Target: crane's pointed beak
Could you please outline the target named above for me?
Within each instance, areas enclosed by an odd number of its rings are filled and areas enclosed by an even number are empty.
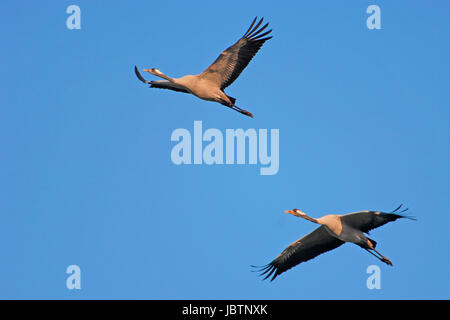
[[[284,212],[290,214],[291,214],[295,216],[304,218],[309,220],[310,219],[303,211],[296,209],[292,209],[294,210],[288,210]]]

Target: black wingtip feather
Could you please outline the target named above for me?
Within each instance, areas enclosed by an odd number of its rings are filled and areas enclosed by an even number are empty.
[[[261,34],[257,36],[252,38],[252,40],[258,40],[270,33],[272,30],[272,29],[267,31],[266,32]]]
[[[415,216],[405,215],[400,215],[399,214],[400,218],[405,218],[410,220],[417,221],[417,218]]]
[[[391,213],[394,213],[398,211],[403,205],[404,204],[400,204],[397,208],[392,211]],[[407,210],[406,208],[405,212]]]
[[[259,22],[255,25],[248,35],[249,37],[252,36],[255,31],[256,30],[257,30],[262,23],[263,22],[263,18],[261,18]]]
[[[269,269],[267,269],[271,271],[265,276],[266,277],[262,280],[265,280],[269,278],[276,270],[276,267],[272,265],[271,265]],[[275,278],[275,275],[274,276]],[[273,281],[273,278],[272,279]]]
[[[253,272],[260,272],[259,276],[264,276],[263,281],[271,277],[270,281],[273,281],[278,275],[277,268],[273,263],[269,263],[269,264],[262,266],[254,266],[252,265],[250,266],[258,270],[250,270]]]
[[[139,72],[137,66],[135,66],[134,70],[136,75],[139,80],[145,83],[147,83],[147,82],[142,76]]]
[[[267,273],[272,270],[273,266],[270,264],[268,265],[264,268],[260,270],[261,274],[260,275],[262,276],[266,274]]]
[[[257,16],[256,16],[250,26],[246,32],[243,37],[246,37],[250,32],[250,31],[255,23],[257,19]]]
[[[406,215],[401,214],[410,210],[408,209],[410,208],[404,208],[403,210],[399,211],[403,206],[403,204],[400,204],[399,206],[389,213],[392,214],[393,214],[399,218],[405,218],[407,219],[416,221],[418,219],[414,216]]]
[[[263,43],[268,40],[272,38],[272,36],[268,37],[261,39],[256,40],[259,41]]]
[[[269,24],[270,23],[266,23],[263,27],[259,28],[262,23],[264,19],[265,18],[261,18],[257,24],[255,26],[255,22],[256,22],[258,17],[255,17],[255,18],[247,31],[243,36],[243,38],[247,38],[253,40],[255,40],[263,36],[264,35],[259,35],[262,31],[266,29]],[[271,30],[264,34],[265,35],[272,31],[273,30]]]
[[[266,23],[264,26],[259,29],[255,31],[251,34],[248,35],[248,38],[253,39],[255,39],[260,33],[266,29],[269,24],[270,23]]]
[[[397,208],[390,212],[391,214],[395,214],[399,216],[399,217],[408,218],[414,220],[416,220],[416,218],[412,216],[410,216],[402,215],[402,213],[409,211],[409,208],[404,208],[403,210],[399,211],[403,206],[403,204],[400,204]]]

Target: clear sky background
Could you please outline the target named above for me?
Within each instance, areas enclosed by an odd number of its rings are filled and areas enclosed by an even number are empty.
[[[450,1],[298,1],[294,2],[260,1],[253,3],[238,1],[77,1],[4,1],[0,3],[1,60],[0,173],[0,299],[46,299],[449,299],[450,151]],[[400,220],[373,231],[371,237],[378,242],[378,249],[393,261],[394,267],[388,267],[351,243],[294,268],[272,282],[263,281],[251,271],[250,264],[263,265],[275,258],[286,246],[316,228],[313,224],[282,212],[297,207],[314,217],[363,210],[391,211],[403,202],[419,220]],[[200,73],[226,48],[242,36],[255,16],[264,16],[273,29],[274,38],[267,42],[235,83],[226,90],[241,106],[255,114],[255,120],[216,104],[185,94],[148,88],[136,79],[132,68],[156,67],[172,77]],[[260,176],[259,165],[174,165],[170,159],[172,130],[183,127],[192,132],[194,119],[203,121],[203,129],[280,129],[280,169],[276,176]],[[81,266],[81,290],[66,289],[66,268],[73,264]],[[81,7],[81,30],[66,29],[67,7],[73,3]],[[381,7],[381,30],[368,30],[366,8],[373,3]],[[381,290],[368,290],[366,268],[373,264],[381,267]]]

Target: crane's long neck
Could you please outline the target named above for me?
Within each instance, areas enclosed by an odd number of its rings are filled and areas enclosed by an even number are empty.
[[[143,69],[143,71],[149,72],[149,73],[161,78],[162,78],[169,81],[169,82],[176,83],[176,79],[170,77],[164,74],[158,70],[155,71],[154,69]]]
[[[164,74],[160,73],[156,75],[173,83],[177,82],[175,80],[175,79],[168,76]]]
[[[289,213],[295,216],[300,217],[307,220],[311,221],[311,222],[319,224],[319,221],[317,219],[310,217],[307,215],[302,211],[298,210],[299,211],[291,210],[290,211],[286,211],[286,213]]]
[[[314,223],[319,224],[319,221],[317,219],[310,217],[305,214],[303,215],[299,215],[299,217],[301,217]]]

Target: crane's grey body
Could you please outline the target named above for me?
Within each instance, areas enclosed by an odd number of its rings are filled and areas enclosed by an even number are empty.
[[[340,240],[346,242],[350,242],[364,248],[370,248],[367,244],[368,239],[363,232],[347,225],[345,223],[341,223],[342,225],[342,229],[340,234],[337,234],[330,229],[327,225],[325,225],[325,229],[334,237],[335,237]]]

